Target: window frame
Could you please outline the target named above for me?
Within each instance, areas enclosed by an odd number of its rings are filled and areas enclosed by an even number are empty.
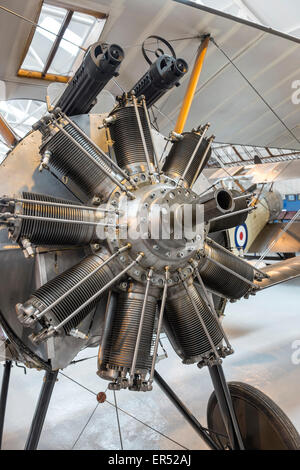
[[[35,78],[49,81],[66,83],[70,80],[70,76],[47,73],[54,59],[64,35],[72,19],[74,13],[80,13],[92,16],[97,19],[107,19],[108,15],[104,13],[91,10],[84,7],[76,6],[72,6],[65,2],[58,2],[54,0],[48,0],[46,1],[42,0],[35,18],[35,23],[38,23],[39,18],[43,7],[45,4],[66,9],[67,11],[66,15],[58,33],[55,35],[56,37],[49,52],[43,71],[34,71],[21,68],[23,63],[31,45],[35,32],[38,26],[33,26],[30,31],[20,63],[17,74],[18,77]]]

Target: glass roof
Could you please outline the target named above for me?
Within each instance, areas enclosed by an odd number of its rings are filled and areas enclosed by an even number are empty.
[[[46,110],[46,104],[43,102],[33,100],[22,99],[18,100],[0,101],[0,113],[19,137],[25,136],[31,129],[33,124],[45,114]],[[0,162],[3,160],[9,148],[0,140]]]
[[[43,29],[37,27],[33,37],[28,51],[22,64],[21,69],[67,76],[72,75],[72,68],[77,58],[81,51],[80,47],[85,47],[98,39],[104,26],[106,20],[82,13],[74,12],[69,20],[68,16],[68,11],[67,9],[54,6],[44,3],[39,18],[38,23]],[[53,58],[47,71],[45,72],[45,67],[50,53],[59,33],[66,23],[67,25],[66,29],[59,43],[59,46]]]
[[[48,30],[53,32],[53,34],[42,29],[36,28],[29,50],[22,64],[22,69],[36,71],[43,71],[47,58],[58,33],[66,15],[67,10],[48,5],[44,5],[42,8],[38,23],[39,25]]]

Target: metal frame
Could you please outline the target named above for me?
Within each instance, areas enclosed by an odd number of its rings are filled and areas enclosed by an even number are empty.
[[[209,366],[209,370],[215,391],[220,410],[228,436],[231,450],[244,450],[244,447],[238,424],[234,410],[229,390],[227,385],[222,366],[218,365]],[[203,427],[201,424],[170,387],[159,374],[155,369],[154,375],[154,379],[158,384],[162,390],[170,400],[176,407],[183,417],[193,428],[197,433],[212,450],[222,450],[211,437],[213,430],[209,430]]]
[[[184,418],[193,428],[197,433],[205,442],[212,450],[220,450],[216,443],[212,439],[208,432],[199,422],[191,412],[174,392],[171,388],[164,380],[155,369],[154,375],[154,379],[165,394],[170,400],[178,410]]]
[[[230,441],[231,450],[245,450],[244,447],[238,424],[233,406],[229,389],[227,385],[222,366],[220,365],[214,365],[209,368],[210,375],[214,386],[215,392],[219,406],[221,415]]]
[[[4,366],[4,372],[2,380],[1,394],[0,399],[0,450],[2,447],[2,442],[4,423],[6,407],[8,390],[9,386],[10,374],[12,365],[12,361],[10,360],[6,360]]]
[[[208,367],[212,380],[222,416],[228,436],[231,450],[244,450],[243,444],[237,421],[233,407],[230,394],[221,364]],[[58,371],[51,371],[47,370],[45,375],[28,436],[26,442],[24,450],[36,450],[39,442],[48,409],[55,383],[57,379]],[[216,442],[212,438],[213,430],[209,430],[202,426],[201,424],[155,369],[154,374],[154,379],[164,393],[179,411],[184,419],[189,423],[200,437],[201,437],[211,450],[222,450]],[[2,385],[0,401],[0,450],[1,448],[2,438],[7,397],[12,362],[8,360],[4,364],[5,369],[2,381]]]
[[[41,390],[36,408],[34,415],[29,433],[27,439],[24,450],[36,450],[38,445],[43,426],[50,401],[55,383],[58,375],[58,370],[56,371],[45,371],[44,381]]]

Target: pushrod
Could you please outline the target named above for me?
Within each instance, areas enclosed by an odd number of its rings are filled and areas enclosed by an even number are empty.
[[[150,156],[149,155],[147,146],[143,130],[141,121],[137,104],[137,98],[132,93],[132,98],[137,121],[139,129],[139,132],[141,137],[145,155],[147,163],[149,175],[153,174],[151,166]],[[151,132],[151,129],[149,129],[149,132]]]
[[[58,123],[54,118],[52,121],[54,126],[60,130],[66,137],[84,153],[88,156],[89,159],[105,173],[107,177],[108,177],[124,192],[133,199],[135,198],[131,192],[127,189],[125,185],[124,185],[107,169],[100,163],[83,147],[59,124]]]
[[[88,221],[83,221],[71,219],[61,219],[46,217],[38,216],[34,216],[22,214],[10,214],[12,218],[26,219],[31,220],[38,220],[48,222],[56,222],[74,224],[84,225],[99,226],[109,227],[120,228],[121,226],[117,224],[109,224],[100,222]]]
[[[97,207],[93,207],[81,205],[78,205],[70,203],[57,203],[50,201],[33,200],[29,199],[17,198],[2,198],[2,200],[7,200],[7,202],[14,201],[12,202],[30,203],[28,204],[44,205],[48,206],[59,207],[75,209],[79,209],[89,211],[113,213],[118,213],[118,211],[114,209],[101,208]]]
[[[143,303],[139,326],[134,353],[133,359],[130,372],[130,380],[133,382],[136,365],[137,358],[139,349],[142,332],[144,320],[146,309],[148,298],[151,281],[153,273],[153,269],[151,267],[148,273],[146,286]]]
[[[210,222],[220,220],[229,217],[239,214],[246,213],[246,212],[250,212],[256,208],[253,207],[248,207],[248,208],[236,211],[230,212],[232,213],[227,213],[223,215],[215,217],[215,218],[210,219]]]
[[[200,312],[195,301],[192,296],[189,290],[186,282],[182,276],[181,275],[182,282],[188,296],[191,302],[195,312],[197,315],[199,319],[204,332],[206,335],[214,354],[217,361],[221,362],[221,359],[216,348],[214,343],[213,342],[209,332],[207,328]]]
[[[109,263],[116,257],[120,254],[129,249],[132,245],[128,244],[121,248],[112,255],[102,263],[96,268],[83,278],[57,299],[45,309],[35,316],[38,321],[41,318],[60,302],[91,277],[102,268]]]
[[[53,327],[53,332],[57,331],[60,329],[67,323],[82,310],[100,295],[104,292],[120,278],[126,273],[141,260],[144,255],[143,253],[140,253],[134,261],[132,262],[124,269],[110,281],[101,289],[92,296],[60,323],[57,326]]]
[[[150,132],[150,134],[153,150],[155,160],[156,168],[159,174],[161,174],[161,169],[157,154],[154,143],[154,141],[151,129],[151,124],[148,110],[147,108],[145,99],[143,97],[142,102],[146,118]]]
[[[184,171],[179,180],[177,186],[180,186],[185,178],[186,175],[189,170],[192,163],[201,144],[210,125],[211,124],[207,123],[204,128],[202,132],[202,134],[196,145],[192,154],[186,166]],[[204,159],[207,153],[207,151],[204,155]]]
[[[257,285],[252,282],[229,268],[221,263],[220,263],[212,258],[208,255],[206,253],[205,258],[206,258],[213,263],[226,271],[230,273],[234,276],[253,287],[257,288]]]
[[[201,172],[203,168],[203,164],[205,161],[205,159],[210,149],[215,137],[213,134],[209,139],[208,144],[205,150],[205,152],[200,162],[196,172],[191,183],[190,187],[193,188],[194,185]]]
[[[160,335],[161,331],[163,318],[165,307],[167,297],[167,293],[169,276],[169,268],[167,265],[165,268],[165,276],[164,287],[162,297],[158,323],[156,335],[154,348],[153,353],[151,369],[149,380],[149,384],[152,385],[155,370],[155,366],[157,355],[159,340]]]
[[[201,286],[205,296],[207,302],[212,314],[217,322],[219,328],[223,336],[227,346],[232,351],[232,347],[224,330],[220,320],[216,312],[213,302],[210,298],[205,285],[200,274],[197,266],[194,266],[196,276],[200,285]]]
[[[212,239],[208,237],[207,236],[206,241],[207,243],[215,246],[225,253],[229,255],[234,258],[236,258],[236,257],[232,252],[228,250],[224,247],[216,242]],[[259,269],[252,265],[251,265],[255,271],[256,271],[264,277],[267,278],[271,277]],[[239,257],[239,260],[245,265],[249,267],[249,263],[243,259],[244,258]]]
[[[137,186],[136,184],[124,170],[120,168],[118,164],[111,159],[81,128],[66,115],[63,113],[61,113],[63,118],[79,132],[106,160],[106,162],[114,167],[116,171],[120,173],[120,175],[124,177],[132,186],[136,188]]]

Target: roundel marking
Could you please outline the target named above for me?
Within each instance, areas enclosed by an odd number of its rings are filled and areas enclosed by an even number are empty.
[[[237,248],[243,248],[243,250],[246,246],[248,241],[248,231],[247,226],[244,222],[244,224],[237,226],[235,230],[235,244]]]

